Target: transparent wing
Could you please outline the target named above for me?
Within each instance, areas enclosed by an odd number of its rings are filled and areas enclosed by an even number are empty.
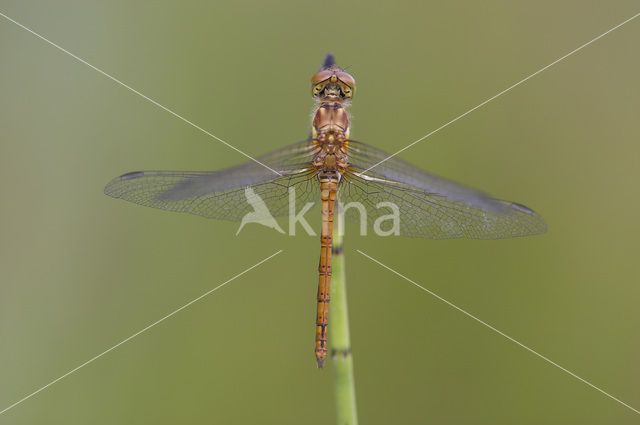
[[[248,213],[254,213],[254,219],[266,218],[270,215],[275,217],[289,214],[289,188],[294,188],[295,204],[316,201],[319,197],[319,189],[315,173],[310,164],[313,146],[307,140],[257,158],[261,162],[281,174],[280,176],[267,168],[253,161],[224,170],[195,172],[185,171],[138,171],[125,174],[112,180],[105,188],[105,194],[141,205],[172,211],[190,213],[210,218],[239,221]]]
[[[350,167],[339,186],[339,199],[344,204],[356,201],[365,207],[367,224],[372,227],[378,218],[394,213],[392,207],[378,205],[384,201],[398,206],[400,235],[412,237],[433,238],[462,238],[495,239],[539,234],[547,231],[546,222],[532,210],[518,203],[494,199],[482,193],[425,172],[395,157],[373,167],[377,163],[389,157],[387,153],[360,142],[350,141],[349,146]],[[351,221],[360,221],[360,212],[355,208],[348,208],[344,216]],[[388,227],[392,224],[392,220],[385,220]],[[382,229],[387,230],[384,223]]]

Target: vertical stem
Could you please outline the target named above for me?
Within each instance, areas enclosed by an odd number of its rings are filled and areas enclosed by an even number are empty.
[[[340,214],[334,214],[333,246],[333,273],[330,292],[331,296],[331,318],[329,322],[329,337],[332,348],[331,353],[333,357],[337,421],[337,425],[357,425],[357,417],[355,393],[355,387],[348,320],[344,253],[343,252],[343,232]]]

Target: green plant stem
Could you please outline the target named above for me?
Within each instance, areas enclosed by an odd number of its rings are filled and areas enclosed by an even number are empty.
[[[353,359],[351,350],[347,304],[345,269],[345,262],[343,248],[343,233],[338,213],[334,218],[332,266],[332,279],[330,293],[331,298],[329,328],[329,339],[331,343],[331,353],[333,357],[337,421],[337,425],[357,425],[357,416],[353,367]]]

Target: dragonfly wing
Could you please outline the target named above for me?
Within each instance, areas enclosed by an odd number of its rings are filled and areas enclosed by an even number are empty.
[[[379,204],[386,202],[397,206],[399,213],[399,235],[427,238],[462,238],[495,239],[538,234],[546,232],[546,222],[532,210],[518,203],[494,199],[485,194],[423,171],[395,157],[376,165],[390,155],[360,142],[349,142],[350,167],[340,184],[339,199],[344,204],[355,201],[363,205],[367,215],[366,220],[371,227],[378,218],[394,213],[392,207]],[[346,219],[360,220],[360,213],[354,207],[346,210]]]
[[[289,188],[295,188],[294,195],[297,202],[315,201],[319,196],[317,180],[313,178],[315,174],[310,164],[312,153],[311,143],[304,141],[260,157],[259,161],[276,171],[281,175],[253,161],[221,171],[204,171],[200,172],[180,171],[138,171],[125,174],[112,180],[105,188],[105,193],[110,196],[146,206],[172,211],[190,213],[210,218],[239,221],[248,213],[275,217],[289,214]]]

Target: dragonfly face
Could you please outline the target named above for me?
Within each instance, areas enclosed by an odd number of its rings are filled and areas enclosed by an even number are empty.
[[[296,204],[320,200],[322,209],[321,254],[319,269],[318,300],[315,353],[319,368],[323,366],[327,350],[327,331],[331,274],[332,228],[336,201],[359,204],[362,208],[351,209],[344,214],[348,222],[364,220],[369,227],[375,227],[376,220],[388,216],[388,210],[377,206],[390,203],[400,212],[399,235],[433,239],[450,238],[496,239],[540,234],[546,232],[546,223],[537,213],[521,204],[500,200],[428,173],[378,149],[350,138],[350,119],[346,111],[355,89],[355,78],[336,66],[332,54],[327,56],[321,68],[312,78],[312,93],[317,103],[312,124],[312,137],[258,158],[259,162],[253,161],[220,171],[140,171],[128,173],[114,179],[104,188],[107,195],[151,207],[200,215],[209,218],[240,221],[248,214],[256,214],[247,193],[258,198],[269,214],[266,219],[290,214],[291,188]]]
[[[355,80],[352,76],[333,64],[330,68],[319,70],[312,78],[312,95],[320,100],[344,101],[349,100],[353,97],[355,88]]]

